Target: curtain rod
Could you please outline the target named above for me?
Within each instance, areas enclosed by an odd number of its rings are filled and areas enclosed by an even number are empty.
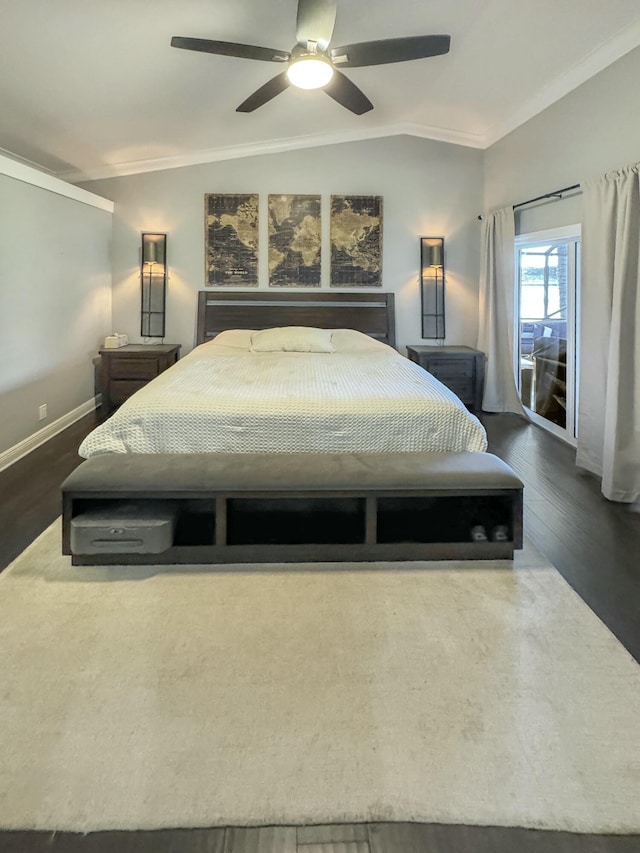
[[[513,210],[532,203],[550,198],[562,198],[562,194],[570,191],[580,189],[581,185],[579,183],[550,192],[528,200],[512,205]],[[482,215],[478,215],[478,219],[482,220]]]

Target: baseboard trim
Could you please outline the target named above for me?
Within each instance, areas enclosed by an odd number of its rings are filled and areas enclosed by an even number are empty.
[[[51,423],[12,447],[0,454],[0,472],[4,470],[40,446],[78,420],[93,411],[100,405],[102,395],[97,395]]]

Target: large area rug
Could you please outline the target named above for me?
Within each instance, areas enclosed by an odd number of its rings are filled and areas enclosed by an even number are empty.
[[[275,567],[75,568],[61,555],[58,524],[47,530],[0,578],[0,827],[79,830],[392,821],[501,825],[613,833],[640,832],[640,667],[556,572],[530,546],[515,562],[336,565]]]

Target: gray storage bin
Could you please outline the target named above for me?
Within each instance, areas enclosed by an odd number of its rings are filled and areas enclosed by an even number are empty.
[[[111,506],[91,509],[74,517],[70,525],[70,546],[73,554],[158,554],[168,549],[173,543],[177,512],[176,508],[166,501],[148,501],[144,503],[129,502],[115,503]]]

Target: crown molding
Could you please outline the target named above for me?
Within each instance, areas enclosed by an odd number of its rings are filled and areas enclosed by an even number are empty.
[[[7,176],[68,198],[106,211],[110,213],[114,213],[114,203],[95,194],[75,186],[59,178],[27,164],[23,161],[14,159],[0,153],[0,174]]]
[[[437,128],[411,123],[398,123],[390,126],[369,127],[356,131],[347,131],[261,141],[247,145],[231,146],[195,152],[189,154],[101,166],[94,169],[68,171],[57,175],[59,179],[72,183],[105,179],[248,157],[280,153],[309,148],[402,135],[407,135],[476,148],[484,147],[482,137],[474,134],[441,128]]]
[[[39,164],[25,157],[23,157],[8,150],[0,147],[0,157],[5,157],[10,160],[30,167],[38,171],[55,176],[55,174],[53,170]]]
[[[479,149],[483,149],[485,146],[484,135],[445,128],[438,128],[416,123],[402,123],[395,126],[394,132],[387,135],[397,135],[401,134],[453,144]]]
[[[485,134],[483,147],[488,148],[526,122],[536,116],[640,45],[640,19],[634,24],[624,28],[564,74],[558,77],[535,96],[520,106],[504,123],[497,125]]]

